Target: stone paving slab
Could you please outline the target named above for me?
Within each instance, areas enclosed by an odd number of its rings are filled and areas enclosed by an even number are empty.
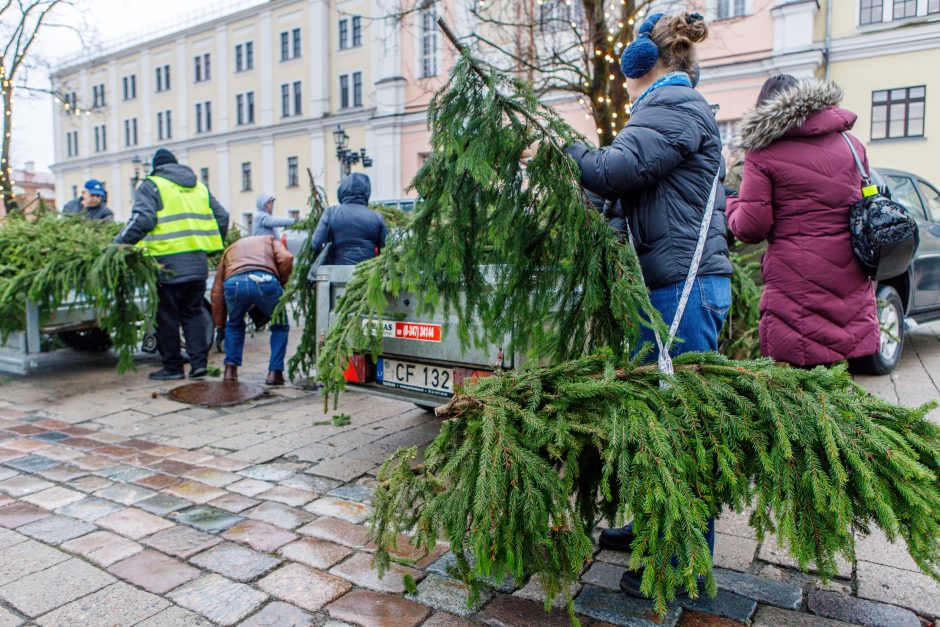
[[[0,607],[0,627],[17,627],[23,624],[24,622],[20,617],[5,608]]]
[[[819,590],[812,590],[808,596],[807,608],[813,613],[824,617],[861,625],[868,627],[920,627],[920,622],[916,616],[908,610],[897,607],[856,598],[832,592]]]
[[[135,627],[211,627],[211,623],[202,617],[194,613],[175,605],[173,605],[159,613],[137,624]]]
[[[271,573],[258,582],[258,586],[269,594],[273,596],[294,604],[308,611],[315,611],[346,593],[353,587],[350,583],[341,578],[326,574],[299,564],[288,564]]]
[[[48,511],[33,504],[17,501],[0,507],[0,527],[11,529],[30,523],[50,515]]]
[[[96,523],[121,535],[134,539],[139,539],[162,530],[173,526],[173,524],[161,518],[138,509],[127,508],[98,519]]]
[[[729,570],[715,569],[714,574],[718,587],[762,603],[792,610],[798,609],[802,606],[803,596],[802,589],[789,583],[775,581]]]
[[[198,570],[153,550],[146,550],[114,564],[108,570],[109,572],[150,592],[157,594],[164,594],[185,583],[196,579],[200,574]]]
[[[328,606],[327,610],[332,618],[345,621],[366,627],[383,627],[394,624],[403,627],[412,627],[420,624],[431,613],[429,608],[400,597],[357,589],[350,592]]]
[[[346,521],[328,517],[322,517],[298,529],[297,533],[345,545],[354,548],[361,548],[370,546],[368,529],[363,526],[353,524]]]
[[[416,582],[424,578],[425,572],[399,564],[393,562],[381,578],[372,565],[373,555],[365,553],[358,553],[330,569],[330,573],[347,580],[359,587],[379,592],[400,594],[405,592],[404,577],[409,577]]]
[[[23,614],[35,618],[53,609],[114,583],[115,579],[105,572],[78,559],[72,558],[41,571],[0,587],[0,597]]]
[[[266,595],[243,584],[233,582],[217,574],[210,574],[190,583],[172,593],[170,597],[180,605],[204,616],[214,622],[223,625],[233,625],[253,612],[267,599]]]
[[[295,606],[279,601],[274,601],[265,606],[262,610],[241,623],[239,627],[314,627],[316,623],[313,615]]]
[[[78,519],[87,522],[92,522],[109,514],[125,508],[120,504],[96,497],[87,497],[58,509],[54,511],[60,515]]]
[[[219,538],[190,527],[179,525],[158,532],[143,539],[142,543],[166,554],[182,559],[186,559],[221,542]]]
[[[245,520],[222,534],[223,538],[246,544],[259,551],[270,552],[296,539],[296,535],[288,531],[263,522],[251,520]]]
[[[81,500],[86,496],[81,492],[61,487],[54,487],[22,497],[21,501],[33,504],[48,510],[53,510]]]
[[[922,573],[899,569],[872,563],[859,561],[858,566],[858,596],[863,598],[915,609],[921,614],[934,619],[940,619],[940,584]]]
[[[283,557],[288,560],[301,563],[316,569],[326,570],[353,553],[352,549],[338,544],[309,538],[304,538],[281,547],[277,552]]]
[[[208,506],[198,506],[177,513],[174,517],[177,521],[190,525],[205,532],[214,533],[220,533],[236,525],[245,519],[242,517],[223,510]]]
[[[169,606],[169,602],[160,597],[140,590],[124,583],[117,582],[97,592],[81,598],[44,615],[35,621],[40,625],[54,627],[65,625],[72,627],[97,627],[103,625],[134,625],[157,614]]]
[[[204,569],[215,572],[235,581],[248,582],[260,577],[281,564],[281,560],[266,554],[259,553],[243,546],[233,543],[224,543],[197,555],[190,559],[191,563]]]
[[[769,606],[759,606],[750,627],[850,627],[850,624],[800,612],[791,611]]]
[[[681,611],[678,607],[670,607],[664,616],[660,617],[656,616],[653,601],[643,601],[625,596],[622,592],[614,591],[591,585],[585,585],[575,601],[575,611],[579,613],[594,619],[628,627],[672,627],[678,624]]]
[[[427,576],[417,587],[417,592],[413,595],[409,594],[404,596],[409,599],[426,606],[463,617],[471,616],[493,598],[493,593],[486,589],[480,591],[479,600],[468,607],[469,591],[468,586],[462,582],[440,575],[433,573]]]
[[[132,541],[107,531],[97,531],[65,543],[61,547],[62,549],[82,556],[100,566],[105,567],[136,554],[143,550],[142,546]]]
[[[4,547],[0,552],[0,585],[15,582],[33,573],[41,571],[69,559],[69,555],[40,543],[24,537],[24,541]]]
[[[94,525],[68,517],[53,515],[17,528],[18,532],[22,533],[48,544],[58,545],[91,532],[96,529]]]
[[[515,627],[570,627],[570,622],[567,612],[558,608],[554,608],[547,613],[542,605],[529,600],[513,596],[498,595],[493,601],[485,606],[478,614],[474,616],[474,620],[493,626],[511,625]]]

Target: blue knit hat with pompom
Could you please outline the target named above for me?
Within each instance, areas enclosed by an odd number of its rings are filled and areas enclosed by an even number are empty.
[[[638,78],[650,72],[655,65],[659,57],[659,51],[657,45],[651,40],[651,33],[656,24],[665,14],[660,12],[649,16],[638,29],[636,39],[627,46],[621,56],[621,70],[626,78]]]

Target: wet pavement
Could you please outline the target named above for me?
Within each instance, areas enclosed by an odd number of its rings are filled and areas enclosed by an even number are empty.
[[[392,572],[379,580],[370,566],[374,548],[367,536],[377,468],[396,448],[430,443],[441,425],[431,414],[408,404],[354,393],[343,396],[337,409],[324,414],[321,395],[293,387],[267,388],[265,394],[240,406],[208,408],[178,403],[166,394],[180,382],[154,383],[145,377],[156,361],[140,361],[138,373],[116,375],[113,358],[61,353],[50,368],[27,379],[12,379],[0,385],[0,625],[391,625],[565,625],[564,611],[544,612],[539,581],[505,582],[468,608],[465,587],[448,576],[452,557],[442,543],[429,555],[418,555],[403,536]],[[772,537],[759,542],[743,516],[729,511],[717,522],[716,557],[719,597],[672,606],[662,625],[920,625],[940,616],[940,586],[920,573],[903,546],[893,545],[879,535],[859,539],[857,563],[841,562],[839,577],[825,585],[799,570]],[[600,550],[575,590],[575,608],[585,624],[649,625],[650,605],[628,600],[616,589],[626,562],[624,555]],[[934,325],[918,328],[909,340],[901,366],[892,377],[859,379],[872,392],[909,404],[940,399],[940,337]],[[241,382],[261,387],[266,371],[267,334],[249,338]],[[406,580],[418,584],[412,595],[406,592]],[[350,420],[330,420],[341,413]]]

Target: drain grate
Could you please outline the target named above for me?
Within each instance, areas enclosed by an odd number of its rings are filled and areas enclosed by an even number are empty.
[[[234,381],[201,381],[174,388],[169,393],[169,397],[173,400],[184,403],[208,407],[226,407],[241,404],[259,397],[265,393],[265,389],[258,385]]]

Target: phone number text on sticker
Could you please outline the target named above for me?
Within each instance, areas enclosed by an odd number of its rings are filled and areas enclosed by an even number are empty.
[[[370,326],[375,333],[381,328],[382,337],[420,341],[435,342],[441,342],[442,333],[441,325],[437,324],[405,322],[385,320],[377,321],[363,320],[363,326],[367,333]]]

